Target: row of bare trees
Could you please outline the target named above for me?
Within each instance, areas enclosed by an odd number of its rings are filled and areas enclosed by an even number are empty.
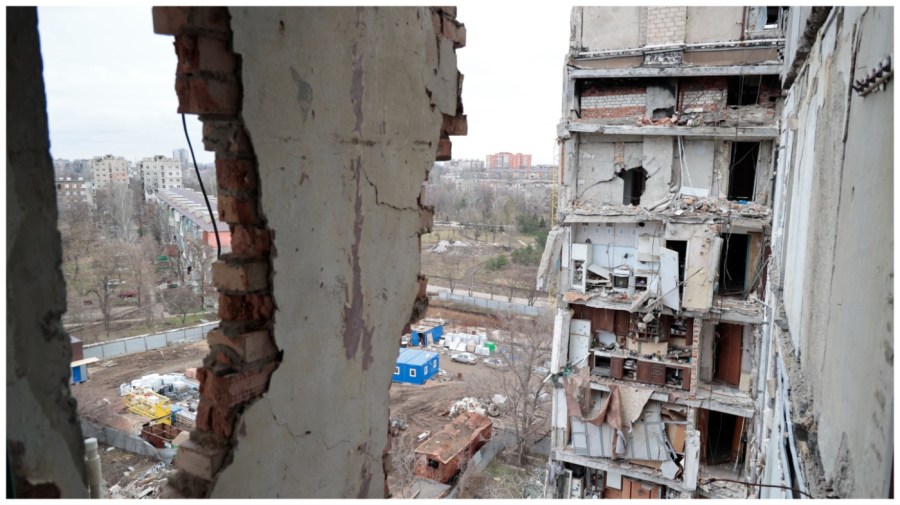
[[[99,315],[104,334],[109,337],[113,322],[118,319],[141,320],[149,327],[164,311],[181,315],[183,323],[188,314],[205,306],[209,270],[212,256],[200,240],[188,238],[184,243],[186,260],[182,260],[182,251],[178,250],[167,260],[161,262],[160,257],[169,252],[175,236],[157,205],[144,202],[140,185],[114,184],[96,194],[96,209],[82,202],[60,208],[58,221],[64,256],[63,268],[69,298],[67,319],[69,324],[90,323],[91,313]],[[197,281],[197,289],[184,287],[187,270]],[[180,286],[172,289],[164,289],[176,279]]]
[[[535,273],[535,268],[512,264],[507,264],[500,268],[493,267],[490,262],[493,258],[471,265],[466,265],[466,256],[458,253],[448,251],[441,259],[439,275],[433,276],[446,282],[452,294],[462,286],[468,285],[468,292],[478,291],[489,293],[491,298],[498,293],[506,297],[508,302],[512,302],[514,297],[525,298],[528,305],[533,306],[540,293],[536,288]],[[498,270],[503,270],[502,275],[498,274]]]

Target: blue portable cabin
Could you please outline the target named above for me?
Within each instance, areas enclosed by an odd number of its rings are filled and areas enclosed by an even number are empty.
[[[416,346],[420,345],[420,337],[422,346],[427,345],[430,336],[431,338],[431,343],[438,344],[443,333],[443,320],[438,320],[426,319],[411,328],[411,345]]]
[[[391,381],[396,382],[416,384],[422,385],[439,371],[439,355],[434,352],[410,348],[402,349],[396,361],[395,369]]]

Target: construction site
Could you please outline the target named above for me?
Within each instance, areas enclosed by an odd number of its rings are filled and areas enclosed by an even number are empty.
[[[172,331],[83,345],[66,333],[61,318],[67,309],[36,8],[7,9],[7,495],[16,498],[360,498],[748,499],[893,498],[893,235],[893,98],[893,7],[573,7],[562,75],[561,106],[547,237],[528,304],[479,302],[470,280],[468,297],[431,288],[422,268],[423,240],[435,223],[423,186],[435,161],[452,160],[452,138],[469,132],[456,51],[466,48],[467,31],[455,7],[329,8],[192,6],[148,9],[154,32],[172,42],[178,62],[172,77],[180,112],[203,122],[203,148],[215,153],[218,220],[229,226],[230,248],[212,264],[219,320]]]

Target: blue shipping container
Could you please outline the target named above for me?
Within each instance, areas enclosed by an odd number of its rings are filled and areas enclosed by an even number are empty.
[[[394,373],[391,381],[396,382],[416,384],[423,384],[439,371],[439,355],[434,352],[407,348],[401,350],[400,354],[397,359]]]

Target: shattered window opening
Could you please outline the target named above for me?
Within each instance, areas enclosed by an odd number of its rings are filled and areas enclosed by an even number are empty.
[[[731,201],[738,201],[743,200],[750,201],[754,199],[755,193],[756,172],[760,146],[760,142],[733,142],[731,150],[731,161],[729,172],[729,182],[727,199]]]
[[[641,167],[638,167],[621,171],[616,175],[624,180],[623,197],[623,205],[640,205],[640,199],[645,189],[646,185],[647,172]]]

